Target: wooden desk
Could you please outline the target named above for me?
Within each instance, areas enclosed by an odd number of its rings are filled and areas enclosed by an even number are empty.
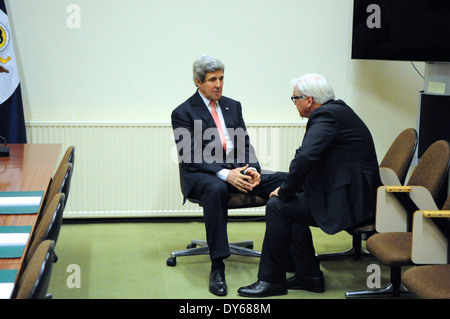
[[[61,144],[10,144],[10,157],[0,157],[0,191],[37,191],[46,190],[57,164],[61,149]]]
[[[44,191],[44,197],[47,190],[55,169],[57,166],[61,148],[61,144],[10,144],[10,157],[0,157],[0,191]],[[38,218],[38,214],[21,214],[19,215],[0,215],[0,226],[24,226],[31,225],[32,229],[31,236]],[[25,252],[21,258],[0,258],[0,269],[20,269],[23,263]]]

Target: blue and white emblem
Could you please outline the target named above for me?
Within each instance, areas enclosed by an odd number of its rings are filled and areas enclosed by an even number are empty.
[[[8,16],[0,9],[0,77],[0,104],[6,101],[14,92],[18,86],[20,81],[14,52],[13,43],[9,26]]]

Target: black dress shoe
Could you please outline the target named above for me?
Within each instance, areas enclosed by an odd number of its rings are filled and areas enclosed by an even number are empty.
[[[226,284],[224,271],[223,269],[219,269],[217,270],[212,270],[210,274],[209,283],[209,291],[213,294],[219,296],[226,296],[227,294],[227,286]]]
[[[290,278],[287,279],[287,285],[288,289],[297,290],[305,290],[313,292],[321,293],[325,291],[325,286],[323,273],[318,276],[294,276]]]
[[[245,287],[241,287],[238,291],[238,295],[245,297],[266,297],[282,295],[286,295],[288,291],[285,283],[271,283],[260,280],[251,285]]]

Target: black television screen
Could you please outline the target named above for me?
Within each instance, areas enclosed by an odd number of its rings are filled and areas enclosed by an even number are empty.
[[[352,46],[352,59],[398,60],[403,61],[450,62],[450,0],[354,0],[353,15]]]
[[[421,158],[424,152],[435,142],[439,140],[445,140],[450,141],[450,128],[448,123],[450,123],[450,96],[442,95],[427,94],[421,93],[421,100],[419,118],[419,129],[418,152],[417,157]]]

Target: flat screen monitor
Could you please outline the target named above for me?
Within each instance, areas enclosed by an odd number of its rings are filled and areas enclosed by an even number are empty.
[[[435,142],[439,140],[445,140],[450,141],[450,96],[427,94],[422,93],[421,96],[420,112],[419,117],[419,129],[418,152],[417,157],[421,158],[424,152]]]
[[[352,46],[352,59],[397,60],[403,61],[450,62],[450,0],[354,0],[353,15]]]

